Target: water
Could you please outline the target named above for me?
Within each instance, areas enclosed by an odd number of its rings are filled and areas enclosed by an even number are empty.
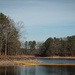
[[[0,75],[75,75],[75,67],[73,66],[61,66],[63,67],[59,66],[18,66],[16,67],[0,67]]]
[[[36,58],[36,60],[40,60],[41,61],[45,64],[75,64],[75,59],[69,59],[65,58],[67,59],[60,58],[54,59],[56,58]]]
[[[6,67],[4,66],[0,66],[0,75],[75,75],[75,66],[12,66]],[[39,58],[41,59],[37,58],[37,60],[41,60],[44,61],[42,62],[46,64],[57,63],[62,63],[62,64],[66,63],[67,65],[67,63],[71,64],[75,64],[75,60],[71,59],[72,60],[68,59],[44,59],[46,58],[43,59]]]

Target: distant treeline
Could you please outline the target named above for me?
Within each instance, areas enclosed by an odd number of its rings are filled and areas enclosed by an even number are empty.
[[[55,38],[57,37],[53,38],[49,38],[44,42],[40,52],[41,52],[40,55],[43,56],[75,56],[75,36],[69,36],[65,38]]]
[[[45,42],[42,42],[36,43],[36,41],[31,41],[27,42],[26,40],[25,44],[25,48],[24,53],[27,54],[31,54],[37,56],[75,56],[75,36],[69,36],[65,38],[55,38],[57,37],[51,38],[52,37],[48,38]]]
[[[31,41],[26,41],[24,47],[25,48],[21,48],[21,44],[22,42],[18,39],[22,38],[20,32],[18,31],[20,31],[17,27],[15,22],[11,19],[2,13],[0,13],[0,55],[17,55],[21,54],[21,55],[23,54],[24,55],[28,54],[27,55],[44,56],[75,56],[75,36],[69,36],[65,38],[55,38],[57,37],[51,38],[52,37],[48,38],[45,42],[36,42],[35,40]]]

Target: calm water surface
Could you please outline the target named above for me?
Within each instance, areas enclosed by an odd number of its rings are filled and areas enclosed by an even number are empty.
[[[19,66],[17,67],[0,67],[0,75],[75,75],[75,67],[73,66],[61,66],[63,67],[59,66]]]
[[[8,67],[0,67],[0,75],[75,75],[75,66],[11,66],[13,67],[10,66]],[[67,63],[71,64],[75,64],[75,60],[63,59],[41,59],[37,58],[37,60],[41,60],[44,61],[42,62],[46,64],[57,63],[62,63],[62,64],[66,63],[67,65]]]
[[[69,59],[57,58],[58,59],[50,58],[36,58],[36,59],[41,61],[45,64],[75,64],[75,59]]]

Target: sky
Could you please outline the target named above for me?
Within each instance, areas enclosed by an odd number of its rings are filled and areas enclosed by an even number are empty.
[[[8,16],[12,19],[17,23],[17,22],[22,21],[24,26],[21,30],[22,32],[21,31],[23,38],[21,38],[23,42],[24,41],[26,40],[30,41],[28,40],[44,41],[48,38],[51,37],[55,37],[59,38],[64,37],[75,35],[75,0],[0,0],[0,12],[1,12]],[[25,37],[27,38],[24,38]]]

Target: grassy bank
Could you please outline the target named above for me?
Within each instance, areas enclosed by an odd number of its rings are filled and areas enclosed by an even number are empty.
[[[40,64],[41,62],[42,61],[34,60],[30,59],[35,57],[33,56],[25,56],[21,55],[23,56],[0,56],[0,66],[11,66],[24,65],[36,64]]]
[[[41,64],[41,61],[35,60],[1,60],[0,62],[0,66],[12,66],[25,65],[36,65]]]
[[[24,55],[20,55],[18,56],[0,56],[0,66],[11,66],[24,65],[41,65],[46,66],[44,65],[48,66],[49,65],[49,66],[53,65],[57,66],[58,65],[62,65],[60,66],[65,65],[65,64],[48,64],[46,65],[47,64],[42,64],[42,61],[34,60],[31,59],[33,58],[37,58],[34,56],[30,56],[26,55],[28,56]],[[75,59],[75,57],[66,57],[54,56],[50,57],[52,56],[48,57],[37,57],[40,58],[49,58],[56,59],[60,58],[61,60],[61,58],[66,59]],[[68,64],[66,64],[66,65],[70,65]],[[75,64],[71,64],[74,65],[75,65]]]

